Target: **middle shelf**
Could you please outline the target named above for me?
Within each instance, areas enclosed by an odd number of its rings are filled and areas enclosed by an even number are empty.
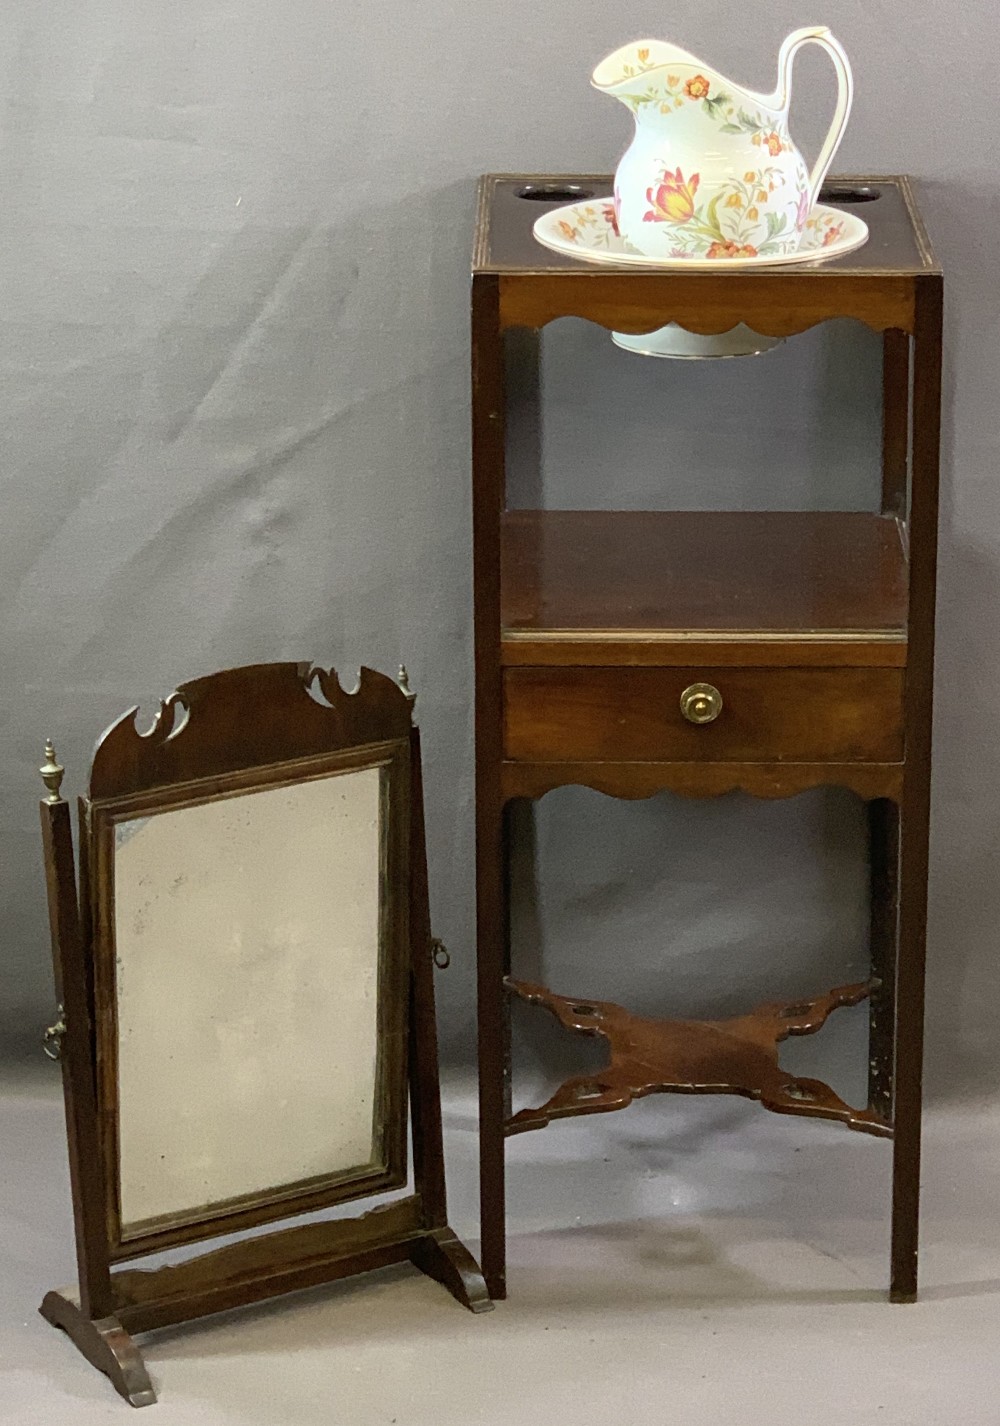
[[[892,517],[864,512],[762,512],[510,510],[503,515],[501,534],[501,654],[505,665],[673,665],[709,659],[716,664],[902,666],[906,662],[907,562],[900,526]]]

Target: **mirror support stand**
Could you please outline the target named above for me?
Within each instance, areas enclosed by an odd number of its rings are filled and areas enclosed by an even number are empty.
[[[429,912],[419,733],[412,723],[412,695],[390,680],[364,669],[359,694],[345,696],[354,704],[365,695],[385,724],[387,715],[409,756],[408,877],[409,974],[406,1054],[413,1161],[413,1192],[354,1218],[312,1221],[229,1243],[189,1259],[150,1270],[116,1266],[134,1254],[116,1244],[106,1209],[109,1199],[98,1075],[100,1036],[108,1032],[95,1001],[91,898],[102,893],[90,884],[89,864],[82,854],[78,888],[69,809],[59,790],[62,772],[49,745],[42,775],[50,794],[40,808],[56,991],[63,1013],[58,1036],[48,1044],[62,1071],[77,1252],[79,1287],[48,1292],[41,1305],[41,1316],[64,1332],[133,1407],[157,1400],[134,1335],[407,1260],[439,1283],[473,1313],[493,1308],[478,1263],[448,1225],[433,977],[434,951]],[[305,664],[225,671],[188,688],[212,695],[213,710],[225,715],[230,683],[296,707],[293,673],[304,696],[314,674]],[[319,674],[334,713],[341,694],[334,675]],[[357,727],[340,744],[359,746],[376,740]],[[177,1234],[176,1243],[207,1236],[203,1222],[186,1238]],[[87,836],[87,803],[81,802],[81,845]],[[290,1214],[307,1210],[291,1201]],[[303,722],[318,715],[298,711]],[[288,759],[297,756],[293,737]]]

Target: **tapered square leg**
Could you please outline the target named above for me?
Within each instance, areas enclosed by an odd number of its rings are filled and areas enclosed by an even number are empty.
[[[870,950],[871,984],[869,1007],[869,1080],[868,1107],[885,1125],[891,1127],[894,1115],[894,1049],[898,908],[899,814],[897,804],[887,799],[879,799],[868,804],[870,875]]]
[[[900,822],[900,894],[895,1024],[895,1076],[891,1298],[898,1302],[913,1301],[917,1295],[922,1082],[933,687],[933,667],[941,377],[942,295],[940,280],[929,280],[918,288],[913,347],[913,383],[911,461],[909,640],[906,688],[906,761]]]
[[[928,833],[926,807],[919,795],[920,789],[912,789],[908,800],[905,790],[901,824],[900,903],[897,978],[896,983],[892,1235],[890,1297],[893,1302],[914,1302],[917,1294],[920,1182],[922,1087]]]
[[[491,1297],[500,1301],[506,1297],[505,1125],[510,1106],[510,1012],[505,980],[509,971],[508,880],[509,812],[506,808],[489,827],[483,827],[484,818],[480,818],[480,860],[478,886],[479,916],[479,1032],[481,1257],[484,1276]]]

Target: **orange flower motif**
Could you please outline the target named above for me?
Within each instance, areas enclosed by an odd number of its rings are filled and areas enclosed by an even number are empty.
[[[717,259],[743,257],[757,257],[757,249],[750,244],[740,245],[734,241],[716,242],[711,243],[706,255],[710,259]]]
[[[771,156],[778,156],[782,151],[783,145],[780,137],[776,132],[772,132],[765,137],[765,141],[768,149]]]
[[[764,189],[758,189],[756,202],[766,202],[768,194]]]
[[[657,222],[686,223],[694,216],[696,193],[700,180],[700,174],[694,174],[686,182],[679,166],[673,174],[665,170],[659,187],[647,189],[647,200],[652,208],[644,215],[643,222]]]
[[[757,221],[759,218],[759,211],[756,206],[752,206],[747,210],[746,217],[749,221]]]
[[[558,220],[558,226],[564,237],[571,241],[575,241],[577,237],[577,229],[564,220]]]
[[[729,195],[725,201],[725,206],[732,208],[742,208],[743,204],[742,198],[738,192],[734,192]]]
[[[667,75],[667,84],[670,89],[675,89],[680,82],[679,76],[675,75]]]
[[[688,97],[696,100],[707,98],[709,91],[709,80],[703,75],[699,74],[691,79],[685,84],[684,89]]]
[[[751,143],[756,146],[761,146],[762,140],[760,133],[754,133],[752,136]]]
[[[644,63],[648,60],[650,52],[648,48],[642,48],[638,50],[638,58],[640,62]]]
[[[831,245],[839,239],[843,230],[843,223],[832,225],[824,234],[822,245],[825,247]]]
[[[620,236],[616,210],[614,203],[608,203],[603,206],[603,214],[605,222],[612,231],[616,237]]]
[[[749,184],[753,183],[757,176],[754,171],[749,171],[744,174],[744,181]]]

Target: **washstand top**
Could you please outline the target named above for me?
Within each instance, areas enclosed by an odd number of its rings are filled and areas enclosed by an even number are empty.
[[[605,198],[613,191],[611,174],[486,174],[480,182],[473,262],[473,273],[525,274],[593,271],[592,265],[543,248],[532,235],[533,222],[544,212],[569,203]],[[904,175],[831,177],[824,186],[821,201],[861,216],[871,232],[866,245],[825,265],[795,264],[783,268],[761,269],[772,277],[779,273],[789,277],[815,272],[846,272],[862,278],[882,273],[907,276],[940,271],[915,201],[911,181]],[[762,274],[734,267],[732,277],[753,281]],[[601,270],[618,272],[655,271],[615,265]],[[700,275],[681,271],[679,275],[687,279]],[[678,275],[677,268],[662,271]]]

